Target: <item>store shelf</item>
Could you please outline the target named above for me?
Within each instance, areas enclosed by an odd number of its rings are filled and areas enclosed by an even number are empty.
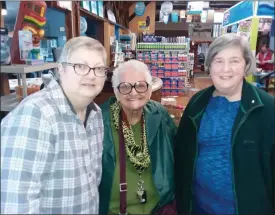
[[[164,87],[161,89],[166,90],[185,90],[185,88],[184,87],[180,88],[168,88]]]
[[[38,77],[40,78],[26,78],[26,83],[27,85],[32,84],[37,85],[41,85],[43,82],[42,78]],[[15,90],[15,87],[18,86],[18,80],[16,79],[9,79],[9,82],[10,90]]]
[[[136,49],[137,52],[145,51],[158,52],[183,52],[188,53],[188,51],[184,49],[160,49],[162,50],[158,49]]]
[[[167,76],[165,77],[162,78],[174,79],[177,78],[182,79],[186,78],[186,76]]]
[[[131,31],[125,27],[121,25],[111,21],[105,18],[103,18],[85,9],[80,7],[79,9],[80,11],[80,15],[83,16],[88,16],[93,18],[97,20],[98,21],[108,22],[108,23],[119,27],[119,28],[129,31]]]
[[[35,65],[17,64],[8,65],[2,66],[1,64],[0,69],[1,73],[10,73],[25,74],[35,72],[52,69],[57,67],[57,63],[43,63],[45,64]]]
[[[182,48],[177,48],[173,47],[170,50],[169,43],[167,49],[155,49],[153,46],[155,45],[149,43],[147,47],[141,47],[143,48],[137,47],[136,50],[137,54],[136,59],[147,64],[150,70],[152,75],[159,77],[163,82],[162,95],[173,96],[177,96],[181,95],[186,91],[188,87],[186,78],[187,78],[189,73],[192,69],[190,62],[191,57],[192,59],[192,53],[189,52],[190,50],[188,45]],[[147,44],[141,43],[137,45],[145,45]],[[177,65],[172,68],[172,64]],[[172,42],[172,46],[178,43],[173,44]],[[162,57],[159,57],[161,53]]]
[[[15,92],[11,94],[6,96],[1,96],[1,111],[4,111],[9,112],[13,110],[19,103],[16,96],[16,93]]]

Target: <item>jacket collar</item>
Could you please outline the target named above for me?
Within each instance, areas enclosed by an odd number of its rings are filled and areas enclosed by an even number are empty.
[[[241,111],[245,114],[256,107],[263,106],[263,104],[254,86],[246,82],[245,78],[243,82],[241,101]],[[198,93],[197,97],[196,95],[193,101],[191,101],[190,100],[191,104],[189,115],[193,118],[195,118],[201,115],[204,111],[215,89],[215,88],[212,84],[212,86],[205,89]]]
[[[159,114],[158,108],[154,105],[149,102],[144,106],[145,115],[151,116],[157,114]],[[110,105],[117,101],[117,99],[116,98],[112,96],[111,98],[102,105],[102,110],[104,110],[103,116],[104,114],[106,118],[107,116],[105,115],[110,113],[108,113],[109,111]]]
[[[159,109],[155,104],[155,103],[148,102],[144,107],[145,115],[146,126],[147,136],[147,142],[149,147],[151,146],[159,128],[161,121],[161,119]],[[104,132],[109,132],[108,137],[112,142],[112,137],[110,125],[110,105],[114,103],[116,100],[115,96],[110,98],[110,99],[101,106],[103,115],[104,123],[108,129],[109,130]]]
[[[159,111],[160,109],[156,107],[156,105],[157,104],[148,102],[145,106],[144,109],[146,122],[147,140],[147,142],[150,149],[150,145],[151,146],[159,128],[162,118],[160,113]]]

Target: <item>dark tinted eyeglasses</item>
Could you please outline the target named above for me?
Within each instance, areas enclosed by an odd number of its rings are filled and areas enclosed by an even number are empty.
[[[107,68],[105,67],[96,67],[92,68],[85,64],[76,64],[65,62],[61,63],[64,64],[65,64],[73,67],[76,74],[78,75],[85,76],[89,74],[92,69],[93,71],[95,76],[100,77],[106,77],[107,72]]]
[[[135,88],[136,92],[141,93],[145,93],[148,89],[149,84],[147,82],[143,81],[140,81],[136,82],[133,86],[131,83],[125,82],[120,83],[117,88],[121,94],[125,95],[130,94],[133,88]]]

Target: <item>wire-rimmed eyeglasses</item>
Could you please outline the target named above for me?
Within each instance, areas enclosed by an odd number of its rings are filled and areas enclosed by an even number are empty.
[[[85,76],[89,74],[92,69],[93,71],[95,76],[100,77],[106,77],[107,71],[108,69],[105,67],[96,67],[92,68],[85,64],[75,63],[76,64],[72,63],[64,62],[61,64],[65,64],[73,67],[76,74],[78,75]]]
[[[124,95],[130,94],[131,93],[133,88],[135,88],[136,92],[141,93],[145,93],[148,89],[149,84],[145,81],[140,81],[136,82],[133,86],[131,83],[125,82],[120,83],[117,88],[120,93]]]

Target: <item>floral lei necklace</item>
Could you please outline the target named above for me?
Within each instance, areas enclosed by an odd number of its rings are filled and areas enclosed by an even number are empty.
[[[141,140],[141,144],[136,144],[135,141],[133,132],[131,127],[128,122],[122,121],[123,137],[124,135],[125,143],[125,147],[127,155],[128,156],[130,161],[134,166],[136,169],[140,174],[149,167],[150,163],[150,156],[148,150],[146,135],[146,130],[144,112],[142,115],[143,120],[142,123]],[[114,102],[110,107],[111,113],[113,117],[113,122],[117,131],[119,128],[119,124],[120,116],[121,107],[118,101]],[[128,124],[129,126],[126,125]]]

